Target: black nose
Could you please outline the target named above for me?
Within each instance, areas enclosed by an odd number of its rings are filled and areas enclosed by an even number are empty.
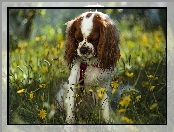
[[[82,47],[81,46],[80,51],[82,54],[86,54],[88,52],[88,48],[86,47]]]

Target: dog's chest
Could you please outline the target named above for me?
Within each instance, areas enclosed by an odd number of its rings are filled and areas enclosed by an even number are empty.
[[[101,82],[107,81],[108,80],[110,75],[109,73],[110,72],[104,71],[100,68],[99,68],[92,66],[88,66],[85,71],[84,74],[84,84],[87,85],[85,84],[90,85],[92,85],[97,84]]]

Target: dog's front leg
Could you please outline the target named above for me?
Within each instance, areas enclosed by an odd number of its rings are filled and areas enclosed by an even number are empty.
[[[103,97],[101,101],[102,109],[102,114],[105,121],[107,124],[109,121],[109,107],[108,96],[106,92],[105,92]]]
[[[78,79],[77,78],[79,75],[80,66],[77,64],[76,64],[72,67],[71,71],[68,81],[68,86],[67,84],[68,88],[66,102],[66,113],[67,111],[66,123],[70,124],[74,124],[75,122],[74,109],[75,101],[74,96],[76,91],[75,86],[78,82]]]

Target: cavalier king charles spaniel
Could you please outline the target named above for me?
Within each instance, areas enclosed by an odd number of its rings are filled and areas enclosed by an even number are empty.
[[[67,82],[62,84],[60,90],[57,95],[57,99],[61,107],[65,106],[66,112],[66,123],[72,124],[76,123],[76,118],[75,114],[76,107],[78,102],[76,97],[77,93],[83,95],[85,90],[90,95],[92,99],[99,103],[102,109],[102,117],[107,124],[110,120],[109,111],[109,99],[107,91],[108,91],[110,87],[111,75],[113,72],[117,62],[120,57],[119,42],[119,36],[118,31],[114,23],[109,16],[100,12],[96,11],[94,12],[86,12],[82,14],[76,18],[72,20],[67,23],[66,36],[65,51],[64,58],[67,62],[70,69],[70,75]],[[88,105],[93,102],[87,101]],[[89,92],[92,87],[95,88]],[[98,90],[101,88],[105,90]]]

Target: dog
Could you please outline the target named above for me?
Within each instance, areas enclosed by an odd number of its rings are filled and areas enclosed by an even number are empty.
[[[109,110],[109,101],[108,103],[109,98],[107,92],[110,86],[111,76],[116,66],[116,64],[120,57],[120,51],[119,46],[120,42],[118,29],[114,23],[108,15],[101,12],[96,11],[94,12],[87,12],[83,13],[76,18],[66,23],[67,24],[66,35],[65,49],[64,58],[70,68],[70,75],[67,82],[61,84],[60,90],[57,94],[57,99],[61,107],[65,106],[66,112],[66,123],[71,124],[77,123],[76,122],[75,116],[74,112],[76,108],[77,103],[76,102],[76,97],[77,93],[81,95],[85,89],[88,94],[89,90],[91,95],[92,99],[100,103],[102,110],[102,116],[105,122],[108,123],[110,119]],[[80,90],[78,89],[78,85],[80,85]],[[91,88],[92,86],[94,88],[92,92]],[[95,83],[98,87],[94,87]],[[91,103],[90,101],[86,103]]]

